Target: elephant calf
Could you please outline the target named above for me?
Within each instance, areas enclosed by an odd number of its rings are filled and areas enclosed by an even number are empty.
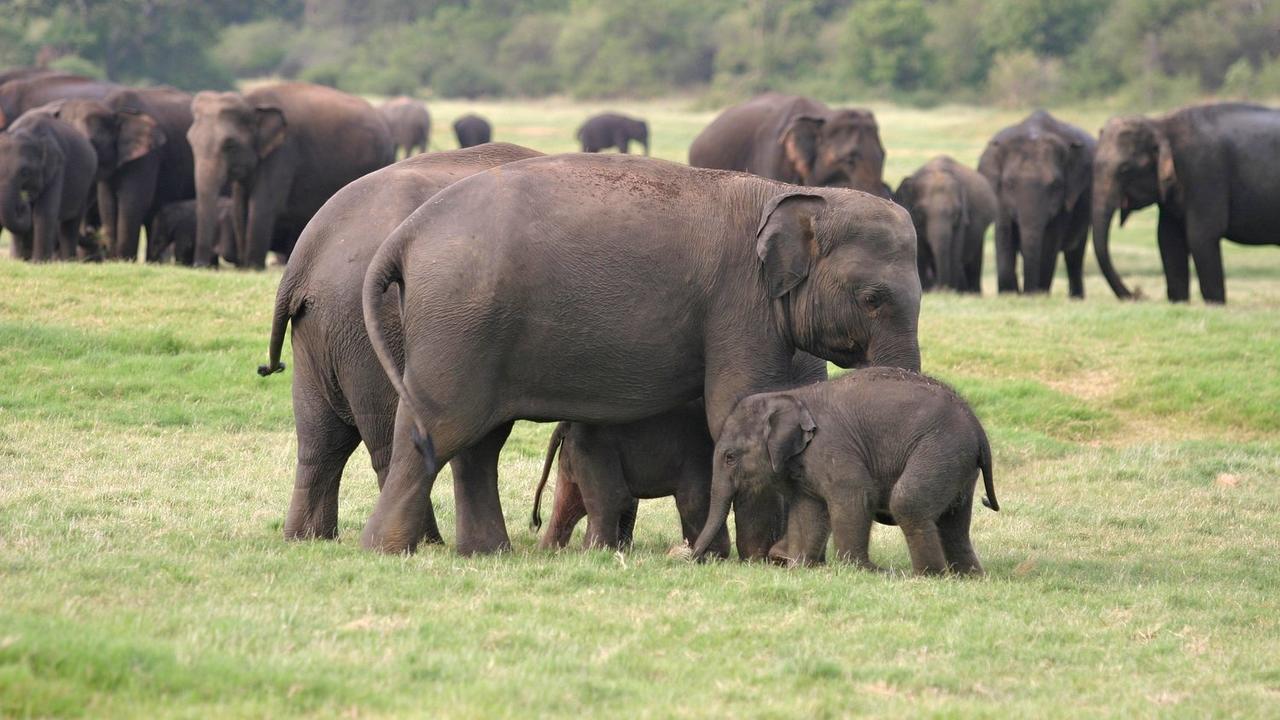
[[[722,529],[735,494],[777,492],[790,498],[787,534],[770,556],[801,564],[822,559],[828,534],[834,535],[837,557],[868,569],[877,569],[867,554],[872,519],[901,526],[916,574],[983,573],[970,541],[969,530],[974,486],[980,469],[984,478],[987,506],[998,511],[993,485],[990,446],[984,429],[968,405],[944,384],[910,371],[880,367],[852,371],[832,381],[779,392],[760,393],[741,400],[727,419],[715,448],[710,515],[694,549],[694,559],[702,557]]]
[[[917,260],[923,289],[946,288],[961,292],[980,293],[984,236],[996,216],[997,200],[987,180],[977,172],[960,164],[947,155],[935,157],[902,182],[895,193],[895,200],[910,211],[917,234]]]
[[[91,144],[67,123],[45,114],[26,114],[0,135],[0,223],[13,233],[12,255],[16,258],[37,261],[73,259],[77,256],[97,163],[96,154]]]
[[[710,471],[713,442],[706,426],[705,408],[699,401],[661,415],[623,425],[595,425],[561,422],[552,435],[535,498],[531,526],[539,529],[541,499],[557,449],[561,450],[553,513],[539,546],[547,550],[567,546],[576,525],[583,516],[589,518],[585,546],[615,548],[631,543],[638,500],[675,496],[684,538],[691,545],[697,538],[706,520],[711,481]],[[728,557],[728,533],[722,530],[711,545],[711,552],[718,557]]]
[[[197,203],[194,199],[167,204],[157,213],[147,238],[146,255],[148,262],[162,262],[172,257],[175,263],[188,266],[194,266],[197,231]],[[231,263],[236,263],[236,243],[232,219],[233,206],[231,199],[223,197],[218,199],[216,255]]]

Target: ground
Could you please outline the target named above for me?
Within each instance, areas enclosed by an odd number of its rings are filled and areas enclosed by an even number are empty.
[[[990,574],[983,580],[889,578],[838,566],[798,571],[732,562],[697,567],[665,554],[680,535],[671,500],[643,502],[633,551],[539,553],[526,521],[550,426],[520,423],[502,458],[502,492],[514,552],[466,560],[439,546],[403,558],[360,551],[358,533],[375,500],[376,484],[363,450],[354,458],[342,487],[339,542],[284,543],[280,531],[292,481],[294,449],[288,373],[260,379],[278,273],[214,272],[119,264],[30,266],[0,258],[0,679],[0,716],[367,716],[528,717],[627,715],[636,717],[1021,716],[1265,716],[1280,702],[1280,285],[1280,249],[1225,246],[1230,305],[1165,304],[1151,211],[1145,211],[1115,237],[1114,262],[1147,301],[1118,303],[1088,258],[1085,301],[1068,301],[1061,274],[1051,298],[995,297],[989,242],[985,297],[927,296],[920,330],[924,369],[954,384],[972,403],[992,435],[1000,513],[975,509],[974,542]],[[973,164],[985,140],[1019,114],[967,108],[920,111],[877,106],[892,184],[939,151]],[[500,139],[551,151],[571,150],[575,125],[602,106],[549,102],[480,104]],[[670,101],[618,105],[651,120],[655,155],[678,160],[710,115]],[[910,566],[897,528],[877,527],[872,558],[900,571]],[[434,148],[454,148],[448,122],[475,104],[434,102]],[[433,495],[445,537],[453,540],[450,482],[443,478]],[[1096,131],[1107,113],[1083,110],[1063,117]]]

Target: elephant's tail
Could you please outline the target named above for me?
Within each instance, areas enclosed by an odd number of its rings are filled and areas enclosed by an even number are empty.
[[[290,321],[300,310],[303,304],[303,299],[299,297],[298,289],[302,284],[302,272],[290,272],[287,268],[279,285],[273,313],[272,328],[269,347],[269,359],[267,364],[258,366],[257,373],[264,377],[285,370],[285,364],[280,361],[285,332]]]
[[[555,456],[562,443],[570,425],[566,420],[558,423],[551,436],[546,453],[541,476],[535,492],[535,498],[531,516],[530,528],[536,532],[542,525],[540,514],[541,499],[548,479]]]
[[[994,493],[994,481],[992,469],[992,453],[988,437],[984,429],[979,425],[980,450],[979,455],[979,467],[983,476],[986,496],[983,500],[983,504],[994,511],[999,511],[999,504]]]

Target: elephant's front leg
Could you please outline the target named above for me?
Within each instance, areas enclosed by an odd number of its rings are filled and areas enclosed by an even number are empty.
[[[49,261],[57,259],[60,235],[60,225],[58,221],[59,205],[62,193],[62,178],[60,172],[51,183],[46,186],[32,211],[32,224],[33,246],[32,259],[38,262]]]
[[[826,561],[826,548],[830,533],[830,522],[826,506],[819,498],[798,492],[790,500],[788,504],[786,532],[785,537],[773,546],[769,554],[771,560],[785,564],[807,566],[820,564]]]
[[[1197,214],[1189,213],[1187,220],[1187,242],[1194,260],[1202,297],[1206,303],[1226,303],[1225,280],[1221,248],[1221,238],[1223,231],[1218,229],[1218,225],[1207,222]]]
[[[1189,300],[1189,253],[1184,229],[1181,224],[1161,209],[1158,221],[1157,235],[1163,270],[1166,280],[1166,291],[1168,300],[1172,302],[1185,302]]]
[[[114,258],[116,254],[117,247],[116,243],[117,203],[115,190],[110,181],[103,180],[96,183],[96,193],[97,197],[100,231],[103,235],[108,256]]]
[[[881,569],[869,559],[870,535],[874,511],[873,500],[870,490],[874,485],[870,471],[857,459],[852,459],[841,470],[841,476],[820,483],[825,496],[837,559],[851,563],[861,568],[876,571]]]
[[[158,168],[158,159],[148,158],[131,164],[128,172],[116,181],[116,208],[117,214],[114,251],[115,257],[132,262],[137,260],[140,230],[151,208],[155,193]]]
[[[997,269],[998,293],[1018,293],[1019,289],[1016,271],[1017,251],[1017,245],[1014,226],[1012,218],[1004,217],[998,221],[996,229],[995,242]]]
[[[1064,255],[1068,277],[1070,297],[1080,299],[1084,298],[1083,267],[1087,244],[1082,237],[1075,247],[1067,250]]]
[[[279,162],[274,164],[264,163],[255,182],[248,201],[248,216],[245,228],[244,247],[240,254],[241,266],[256,269],[265,269],[267,256],[273,236],[277,219],[283,211],[293,175],[280,167],[284,164]]]

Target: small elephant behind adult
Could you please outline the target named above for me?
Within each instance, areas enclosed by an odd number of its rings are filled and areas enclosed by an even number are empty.
[[[788,561],[805,564],[823,556],[828,535],[821,508],[834,538],[837,557],[867,569],[879,569],[868,556],[872,520],[891,520],[903,530],[916,574],[964,573],[981,574],[983,569],[969,539],[972,503],[978,472],[983,473],[987,506],[998,511],[993,484],[991,449],[985,431],[968,405],[949,387],[925,376],[896,368],[869,368],[850,372],[834,380],[785,391],[755,394],[740,401],[725,423],[714,452],[711,512],[694,549],[694,559],[702,557],[722,530],[733,498],[740,494],[778,493],[792,500],[786,539],[774,548],[786,552]],[[792,522],[798,515],[807,523]]]
[[[961,292],[980,293],[984,237],[997,212],[997,200],[989,184],[982,175],[947,156],[940,154],[901,182],[895,194],[895,200],[910,211],[916,230],[918,243],[917,260],[923,289],[945,288]]]
[[[20,118],[0,135],[0,224],[13,234],[12,257],[39,262],[57,259],[75,259],[79,253],[97,162],[96,154],[90,142],[67,123],[44,113],[30,113]]]
[[[402,149],[406,158],[427,151],[430,136],[431,120],[427,107],[420,101],[404,96],[400,96],[388,100],[377,108],[388,124],[397,157]]]
[[[661,415],[631,423],[615,425],[594,425],[566,422],[558,423],[548,446],[542,475],[537,487],[531,525],[536,529],[541,527],[541,498],[558,448],[560,453],[553,512],[538,546],[551,550],[567,545],[578,522],[587,516],[588,524],[584,545],[588,548],[616,548],[630,544],[636,516],[637,500],[674,496],[685,541],[691,545],[696,540],[706,520],[710,492],[712,440],[706,426],[705,410],[701,402],[694,402]],[[712,542],[709,552],[719,557],[728,557],[729,537],[725,530]]]
[[[148,262],[164,262],[171,259],[178,265],[194,266],[197,231],[197,204],[194,199],[166,204],[156,215],[147,237],[146,256]],[[224,197],[218,200],[218,228],[216,250],[218,256],[230,263],[235,263],[236,245],[232,220],[232,200]]]
[[[630,117],[616,113],[603,113],[590,118],[576,131],[576,137],[580,141],[582,152],[593,153],[613,147],[625,154],[629,152],[630,141],[641,143],[645,156],[649,155],[649,126],[644,120]]]
[[[453,128],[461,149],[492,142],[492,128],[489,122],[481,116],[474,114],[467,114],[457,119],[453,124]]]

